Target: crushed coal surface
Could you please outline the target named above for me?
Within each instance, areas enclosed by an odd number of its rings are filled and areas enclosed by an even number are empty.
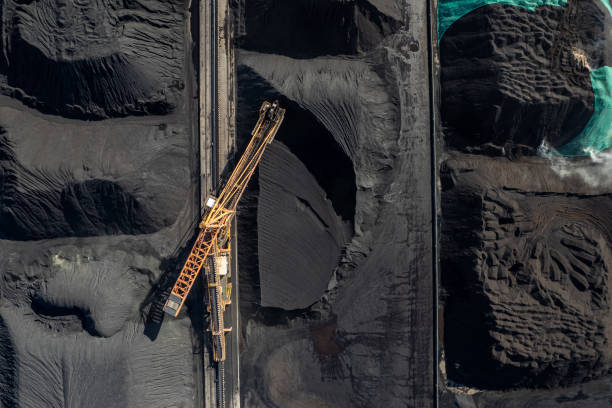
[[[567,385],[607,374],[610,370],[606,355],[609,292],[607,279],[612,258],[609,246],[612,225],[605,215],[609,210],[609,194],[596,193],[591,187],[574,187],[574,194],[567,194],[577,183],[557,181],[558,176],[543,163],[524,162],[497,164],[498,169],[515,175],[527,168],[540,175],[527,179],[500,178],[494,188],[488,185],[495,171],[490,160],[473,160],[463,158],[446,162],[448,177],[454,177],[454,186],[444,192],[442,210],[448,217],[443,229],[444,238],[441,259],[443,283],[449,297],[445,305],[445,326],[447,373],[455,381],[484,388],[502,388]],[[473,172],[464,173],[460,170],[477,165]]]
[[[446,128],[445,135],[446,143],[458,149],[490,143],[502,146],[507,143],[528,145],[535,149],[544,141],[556,147],[564,145],[579,135],[594,113],[594,93],[591,85],[590,70],[608,64],[609,57],[603,44],[608,37],[606,22],[610,17],[602,9],[598,0],[571,1],[566,7],[550,6],[538,7],[533,11],[511,5],[495,4],[480,7],[455,22],[441,38],[439,47],[441,68],[441,118]]]
[[[565,6],[540,6],[532,10],[501,4],[483,6],[455,21],[440,40],[442,132],[445,144],[439,166],[441,194],[440,269],[441,274],[440,335],[442,350],[440,365],[442,407],[463,407],[524,406],[536,401],[538,406],[551,407],[563,404],[600,407],[610,405],[609,294],[608,280],[611,260],[610,186],[599,170],[606,167],[606,151],[577,152],[578,148],[561,151],[553,159],[540,146],[590,146],[574,142],[596,119],[603,105],[596,104],[592,78],[610,65],[610,15],[600,1],[569,0]],[[591,147],[606,150],[599,139]],[[559,154],[587,157],[563,158]]]

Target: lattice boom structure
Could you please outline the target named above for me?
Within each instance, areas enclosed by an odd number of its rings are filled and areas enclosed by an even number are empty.
[[[174,317],[178,315],[200,271],[204,267],[206,274],[207,286],[208,310],[210,314],[210,330],[213,337],[213,360],[220,362],[225,360],[225,333],[232,328],[225,328],[223,316],[226,307],[231,301],[231,275],[229,269],[230,244],[231,240],[231,224],[236,212],[237,205],[267,146],[274,138],[278,129],[284,118],[285,110],[278,106],[278,102],[270,103],[265,100],[260,107],[258,120],[252,132],[252,138],[221,192],[217,198],[212,197],[208,199],[206,204],[207,210],[199,226],[200,230],[196,241],[164,306],[164,311]]]

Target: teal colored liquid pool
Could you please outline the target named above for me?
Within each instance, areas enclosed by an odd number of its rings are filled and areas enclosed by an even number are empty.
[[[594,113],[582,132],[570,142],[558,149],[557,154],[572,157],[589,155],[589,151],[601,151],[612,147],[612,67],[605,66],[591,72],[591,81],[594,92],[595,100]],[[453,23],[465,15],[478,8],[492,4],[505,4],[524,8],[530,11],[535,11],[536,7],[545,6],[567,6],[567,0],[439,0],[437,12],[438,26],[438,43],[444,34]],[[600,0],[604,6],[612,17],[612,7],[611,0]]]

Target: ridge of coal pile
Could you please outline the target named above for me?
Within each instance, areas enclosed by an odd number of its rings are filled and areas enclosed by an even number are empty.
[[[369,407],[432,406],[432,374],[431,219],[430,145],[428,119],[426,4],[385,0],[348,2],[326,1],[284,1],[244,1],[238,62],[238,135],[248,135],[255,120],[257,101],[278,99],[287,112],[275,140],[264,155],[256,182],[249,188],[239,210],[239,245],[241,337],[241,404],[250,407]]]
[[[60,114],[75,118],[98,119],[130,115],[163,114],[170,112],[179,100],[182,81],[181,43],[174,42],[183,32],[182,17],[179,11],[183,6],[180,2],[133,1],[121,2],[100,0],[82,3],[47,1],[20,1],[8,0],[2,3],[3,52],[0,61],[0,91],[44,112]]]
[[[440,250],[442,289],[444,358],[440,367],[444,381],[443,406],[479,407],[536,405],[546,407],[573,401],[582,406],[609,406],[612,365],[609,273],[612,267],[611,185],[597,181],[598,164],[587,158],[569,160],[536,155],[536,149],[545,141],[557,147],[576,137],[592,113],[593,97],[588,70],[610,64],[610,17],[600,1],[571,0],[564,7],[542,6],[532,12],[519,7],[498,4],[481,7],[454,23],[440,40],[441,82],[441,109],[446,147],[440,166],[442,228]],[[562,169],[577,166],[584,170],[572,175]]]
[[[191,232],[199,210],[194,176],[196,149],[191,127],[194,78],[189,69],[191,44],[189,11],[184,3],[141,0],[123,2],[101,1],[82,2],[5,0],[1,5],[0,119],[0,407],[151,407],[192,406],[196,397],[191,321],[186,317],[160,322],[157,315],[160,296],[186,232]]]

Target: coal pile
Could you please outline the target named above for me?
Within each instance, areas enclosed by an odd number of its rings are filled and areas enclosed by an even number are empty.
[[[249,246],[239,251],[241,302],[241,392],[242,404],[251,407],[281,406],[286,407],[311,406],[357,407],[386,406],[430,406],[432,373],[431,337],[432,326],[431,281],[431,193],[428,128],[425,8],[422,3],[406,5],[391,1],[349,2],[299,2],[290,7],[270,0],[246,4],[242,37],[238,39],[238,129],[245,134],[253,123],[243,114],[261,96],[277,99],[287,108],[286,118],[272,146],[262,160],[257,183],[248,193],[239,220],[240,240]],[[285,27],[293,27],[287,36],[266,35],[283,31]]]
[[[174,271],[172,262],[191,231],[199,209],[194,178],[196,142],[190,123],[194,80],[190,70],[191,46],[189,13],[184,3],[145,1],[114,2],[8,1],[1,4],[0,114],[0,407],[95,407],[120,406],[147,407],[190,406],[195,399],[192,324],[188,316],[156,323],[149,319],[157,293]]]
[[[13,96],[42,111],[82,119],[99,119],[132,115],[165,114],[170,113],[180,100],[180,89],[184,87],[182,67],[183,42],[174,40],[182,35],[181,2],[120,2],[101,0],[76,4],[69,1],[8,1],[3,4],[3,56],[0,69],[2,93]]]
[[[565,7],[547,6],[537,7],[534,12],[516,6],[496,4],[481,7],[455,22],[440,39],[439,49],[441,65],[441,115],[444,126],[446,143],[456,149],[464,149],[490,143],[501,146],[507,143],[525,145],[535,149],[545,140],[553,146],[560,147],[575,138],[584,128],[593,113],[594,98],[590,77],[590,70],[611,63],[603,44],[609,36],[606,24],[610,18],[597,0],[572,1]]]
[[[443,253],[441,264],[448,301],[445,305],[445,325],[447,368],[449,377],[458,382],[484,388],[509,388],[534,385],[550,387],[584,381],[610,372],[607,345],[607,333],[609,301],[608,275],[612,259],[609,245],[612,226],[608,217],[610,194],[598,194],[586,187],[570,195],[563,192],[571,183],[546,186],[547,178],[554,178],[554,174],[545,164],[530,162],[506,163],[502,170],[516,176],[526,168],[542,174],[532,179],[491,184],[494,177],[481,173],[501,165],[492,163],[491,159],[466,157],[447,161],[444,176],[447,187],[443,192],[442,211],[449,217],[443,228]]]
[[[605,152],[594,152],[592,157],[568,159],[549,155],[541,146],[560,147],[577,138],[594,115],[594,91],[591,85],[592,72],[610,64],[609,42],[610,16],[601,1],[570,1],[566,5],[537,7],[532,10],[505,4],[492,4],[475,9],[452,24],[439,42],[441,70],[441,113],[445,150],[440,159],[441,215],[442,219],[440,249],[443,352],[441,371],[443,380],[442,406],[481,407],[500,406],[524,406],[535,401],[536,406],[551,407],[565,402],[585,406],[605,406],[611,395],[607,385],[612,372],[609,346],[610,308],[609,276],[611,256],[610,184],[600,174],[607,165]]]

